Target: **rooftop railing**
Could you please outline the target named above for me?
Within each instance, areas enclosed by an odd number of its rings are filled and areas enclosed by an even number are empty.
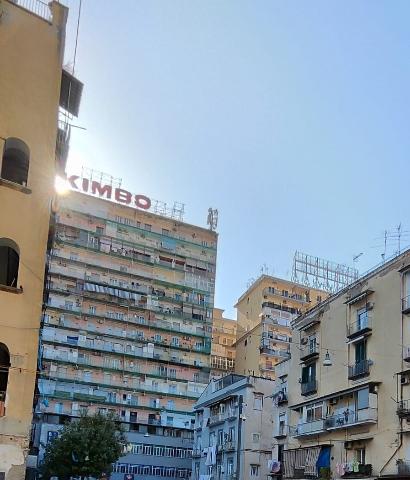
[[[52,14],[50,8],[48,4],[40,0],[10,0],[10,2],[36,15],[49,22],[53,21],[52,20]]]

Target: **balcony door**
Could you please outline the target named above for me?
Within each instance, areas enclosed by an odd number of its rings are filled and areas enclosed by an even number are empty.
[[[316,380],[316,363],[312,363],[308,365],[307,365],[302,368],[302,382],[303,384],[313,382]]]
[[[362,340],[364,341],[357,342],[355,345],[355,363],[358,364],[364,362],[366,359],[366,341]]]

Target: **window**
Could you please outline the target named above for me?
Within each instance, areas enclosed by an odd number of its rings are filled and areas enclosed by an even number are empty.
[[[17,138],[7,138],[4,144],[1,169],[1,178],[2,178],[11,182],[26,186],[28,180],[29,160],[30,154],[28,146],[21,140]]]
[[[254,394],[254,407],[252,407],[256,410],[262,410],[263,404],[263,395],[259,394]]]
[[[218,430],[218,445],[222,445],[224,442],[224,432],[221,428],[221,430]]]
[[[357,342],[355,345],[355,363],[358,364],[365,361],[366,359],[366,342],[364,339],[363,341]]]
[[[179,346],[179,337],[172,337],[171,341],[171,345],[175,346]]]
[[[309,422],[320,420],[323,418],[323,404],[320,402],[307,406],[306,409],[306,421]]]
[[[167,403],[167,409],[170,410],[174,410],[175,408],[175,402],[172,400],[168,400]]]
[[[7,238],[0,238],[0,284],[10,287],[18,287],[17,280],[18,282],[19,256],[19,249],[16,243],[11,240]]]
[[[215,446],[216,444],[216,433],[214,432],[210,432],[209,437],[209,446]]]
[[[89,306],[89,313],[95,315],[96,313],[96,307],[94,306]]]
[[[317,364],[314,363],[307,365],[302,368],[302,385],[303,383],[307,383],[314,382],[316,379],[316,365]]]
[[[258,433],[253,433],[252,436],[252,442],[255,443],[259,443],[260,439],[260,434]]]
[[[360,330],[366,328],[368,325],[368,312],[366,308],[363,308],[357,311],[357,329]]]
[[[309,353],[311,354],[316,352],[317,350],[317,341],[316,336],[312,335],[310,335],[308,341],[309,349]]]
[[[144,224],[144,226],[145,230],[150,231],[151,231],[152,227],[152,225],[148,224]]]
[[[279,414],[278,429],[278,434],[280,435],[284,435],[286,434],[285,430],[286,426],[286,413],[281,413]]]
[[[369,407],[369,388],[365,388],[360,390],[357,392],[357,408],[358,410],[363,409],[365,409]]]
[[[232,475],[233,473],[233,468],[234,462],[233,458],[228,458],[227,461],[227,473],[228,475]]]
[[[251,464],[250,467],[250,477],[252,478],[259,477],[259,465]]]
[[[169,236],[170,232],[168,229],[162,228],[162,235],[166,235]]]
[[[154,339],[154,340],[156,343],[160,343],[162,340],[162,336],[159,334],[155,334]]]
[[[5,406],[6,394],[8,383],[8,376],[10,364],[10,357],[8,349],[4,344],[0,343],[0,365],[2,365],[2,368],[0,372],[0,416],[5,416]]]
[[[364,465],[366,460],[365,457],[365,448],[359,448],[355,450],[355,459],[359,464],[363,464]]]

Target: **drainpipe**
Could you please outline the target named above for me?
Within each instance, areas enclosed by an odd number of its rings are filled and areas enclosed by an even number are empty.
[[[236,454],[237,458],[237,462],[236,469],[237,479],[240,479],[241,461],[241,456],[242,444],[241,440],[242,428],[242,418],[241,420],[243,409],[243,395],[239,395],[238,408],[238,435],[237,450]]]

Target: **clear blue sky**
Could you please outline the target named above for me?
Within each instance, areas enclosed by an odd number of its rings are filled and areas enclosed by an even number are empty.
[[[167,201],[179,200],[186,204],[186,221],[205,226],[208,206],[220,209],[216,305],[233,314],[233,304],[246,287],[249,277],[256,277],[265,263],[276,276],[289,275],[295,249],[351,265],[353,254],[364,253],[357,265],[362,272],[380,260],[382,232],[400,223],[409,228],[410,150],[409,120],[410,104],[410,1],[323,1],[305,2],[286,0],[249,1],[235,0],[127,0],[111,1],[83,0],[76,70],[85,87],[78,123],[88,130],[73,132],[69,170],[83,164],[122,177],[125,188]],[[66,59],[71,62],[78,0],[68,0],[71,13]],[[394,253],[392,244],[387,253]]]

